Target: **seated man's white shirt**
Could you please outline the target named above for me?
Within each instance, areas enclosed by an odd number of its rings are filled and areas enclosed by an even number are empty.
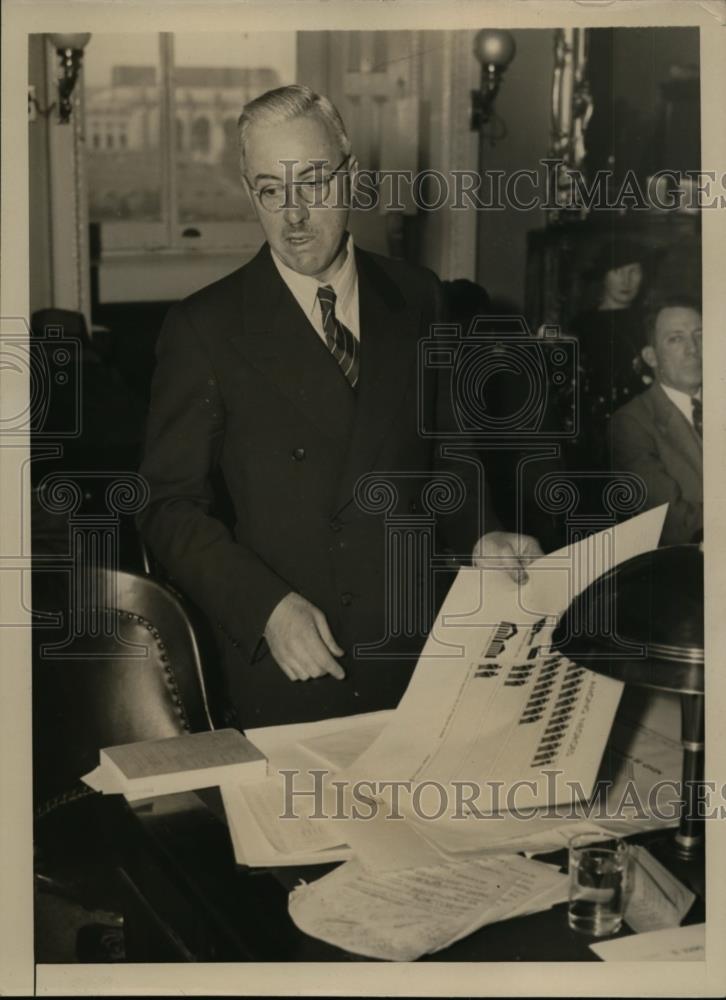
[[[663,391],[685,417],[691,426],[694,426],[692,403],[692,398],[701,399],[701,391],[700,389],[692,396],[682,391],[666,385],[662,383],[659,383]]]

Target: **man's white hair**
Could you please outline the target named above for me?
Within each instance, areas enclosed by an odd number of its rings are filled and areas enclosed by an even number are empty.
[[[256,124],[274,126],[297,117],[315,116],[327,123],[339,142],[342,154],[347,157],[351,151],[351,144],[342,119],[338,111],[328,98],[315,92],[311,88],[301,85],[291,85],[270,90],[245,105],[238,120],[241,171],[245,171],[245,146],[250,128]]]

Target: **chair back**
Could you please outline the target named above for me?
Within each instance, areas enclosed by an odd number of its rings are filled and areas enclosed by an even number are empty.
[[[101,570],[90,574],[80,595],[58,582],[58,572],[34,586],[33,671],[34,791],[36,812],[44,812],[82,790],[78,779],[97,765],[101,747],[214,729],[209,709],[198,642],[187,611],[177,595],[149,577],[123,571]]]

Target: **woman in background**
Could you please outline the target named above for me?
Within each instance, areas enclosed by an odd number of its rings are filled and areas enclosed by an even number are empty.
[[[642,245],[620,238],[612,238],[602,245],[593,264],[584,276],[599,279],[598,306],[578,314],[572,322],[572,332],[578,337],[580,349],[581,409],[581,429],[577,443],[578,465],[591,471],[604,470],[610,466],[606,443],[608,422],[613,412],[647,387],[649,380],[644,378],[640,352],[644,343],[643,318],[641,307],[646,280],[645,267],[649,252]]]

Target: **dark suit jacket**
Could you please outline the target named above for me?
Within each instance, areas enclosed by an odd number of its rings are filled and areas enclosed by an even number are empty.
[[[171,308],[160,335],[142,472],[150,486],[150,502],[138,521],[144,537],[169,574],[219,628],[228,687],[242,726],[321,718],[395,706],[408,681],[414,660],[357,658],[352,653],[355,643],[372,643],[384,637],[386,574],[385,512],[364,512],[353,500],[354,487],[360,476],[373,470],[398,474],[396,513],[409,515],[421,505],[422,478],[437,465],[436,446],[418,433],[417,345],[438,312],[439,282],[431,272],[357,250],[361,336],[360,382],[357,395],[352,392],[335,362],[282,280],[266,244],[250,263]],[[290,590],[300,593],[323,611],[339,644],[346,650],[344,682],[327,677],[305,682],[290,682],[272,658],[262,637],[268,616]],[[471,502],[444,524],[448,546],[460,554],[469,553],[480,532],[496,527],[487,510]],[[420,399],[426,424],[452,422],[450,407],[428,374]],[[214,470],[220,471],[234,510],[233,524],[227,527],[215,514]],[[442,468],[467,476],[471,494],[473,464],[446,462]],[[411,636],[407,648],[416,653],[422,636]]]
[[[703,463],[701,438],[656,382],[650,389],[621,408],[613,415],[611,425],[614,468],[635,472],[642,477],[646,484],[649,508],[668,501],[669,505],[660,544],[675,544],[691,542],[703,529]]]

